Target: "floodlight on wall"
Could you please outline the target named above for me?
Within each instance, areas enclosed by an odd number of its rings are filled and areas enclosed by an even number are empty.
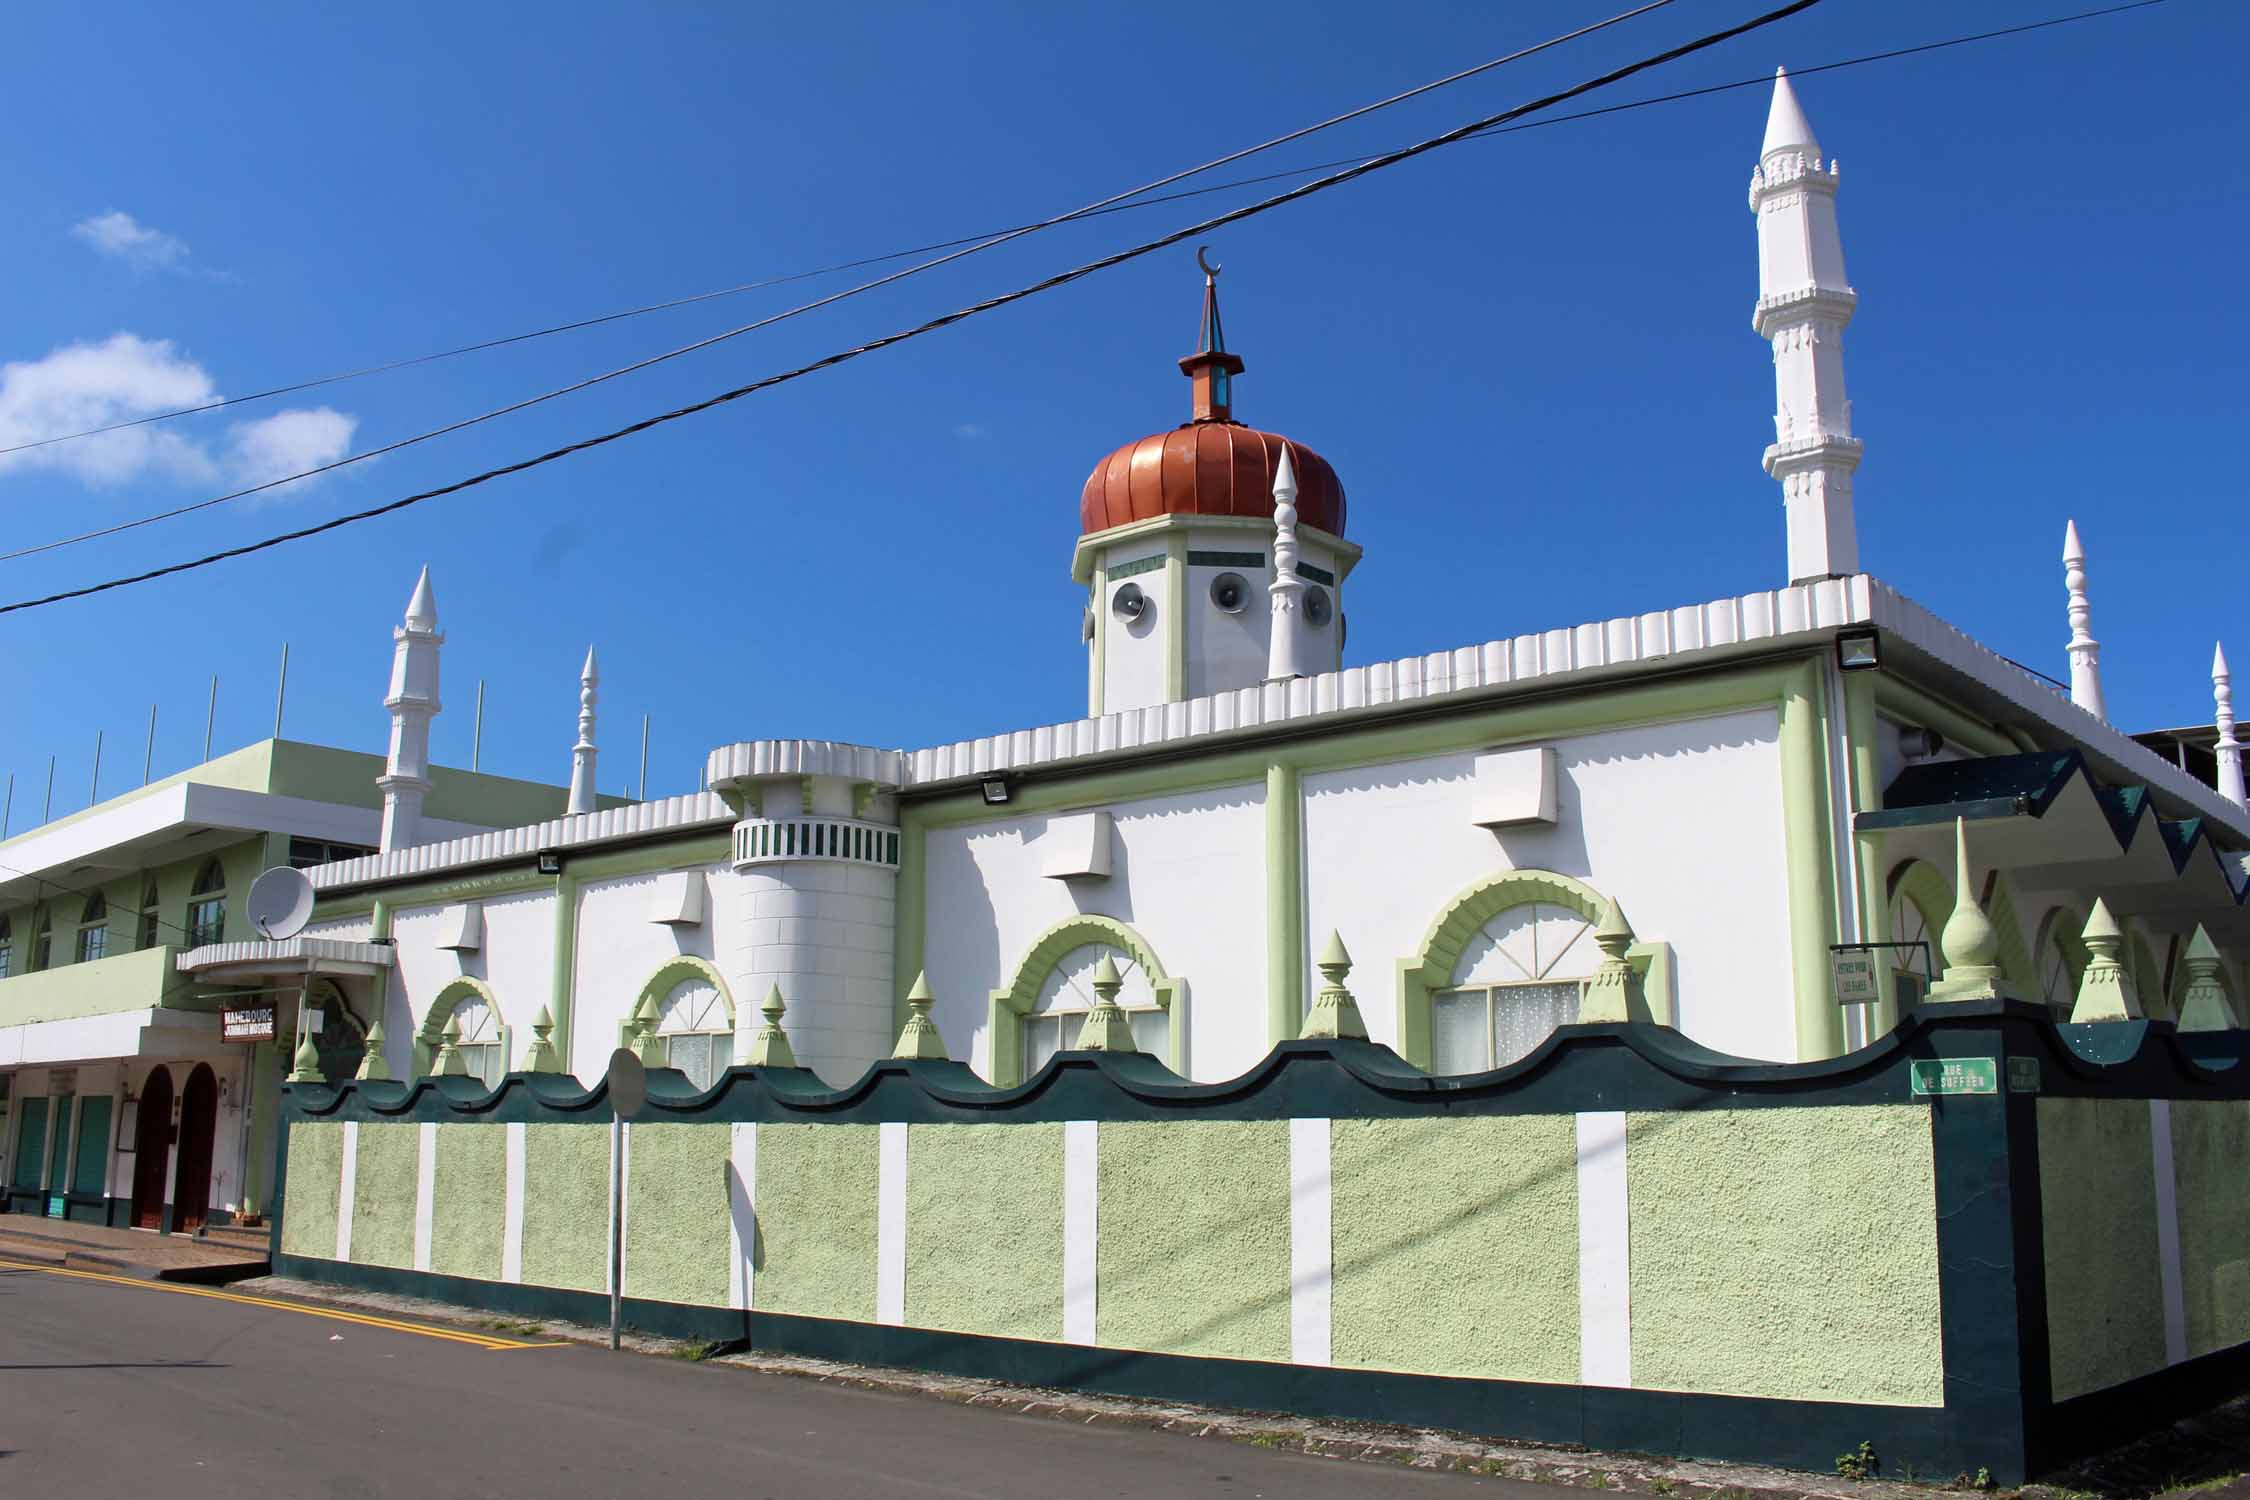
[[[1859,631],[1838,636],[1836,642],[1838,666],[1843,671],[1878,669],[1881,665],[1881,653],[1878,633],[1871,631]]]
[[[1011,800],[1012,789],[1006,777],[992,776],[983,779],[981,783],[981,792],[984,803],[995,806],[1007,804]]]
[[[541,849],[536,856],[536,873],[543,875],[561,875],[563,866],[562,855],[560,849]]]

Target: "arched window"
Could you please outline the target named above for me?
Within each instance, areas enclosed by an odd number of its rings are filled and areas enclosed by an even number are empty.
[[[498,1084],[505,1072],[505,1053],[498,1013],[481,995],[462,998],[453,1006],[449,1020],[459,1023],[458,1047],[469,1075],[477,1077],[489,1087]]]
[[[160,910],[158,884],[152,874],[144,882],[138,914],[136,937],[136,947],[142,949],[156,946],[160,929]]]
[[[1882,951],[1887,957],[1896,1003],[1901,1009],[1924,1002],[1932,976],[1944,965],[1940,942],[1943,926],[1955,900],[1949,883],[1929,863],[1910,859],[1894,869],[1888,880],[1888,916],[1890,941],[1895,944],[1921,944],[1917,947],[1895,946]]]
[[[105,897],[98,892],[87,899],[83,908],[76,940],[76,961],[84,963],[98,960],[106,956],[108,935],[108,911]]]
[[[39,906],[35,912],[29,966],[31,972],[43,971],[50,967],[52,956],[52,933],[51,914],[45,906]]]
[[[732,1062],[734,1025],[718,987],[708,978],[699,974],[677,980],[659,1001],[657,1033],[667,1065],[680,1071],[698,1088],[711,1088]]]
[[[8,977],[13,972],[13,931],[11,918],[0,914],[0,978]]]
[[[1168,1053],[1170,1028],[1166,1010],[1159,1005],[1152,979],[1132,953],[1114,944],[1095,942],[1076,947],[1060,957],[1041,985],[1030,1013],[1021,1018],[1021,1058],[1024,1077],[1036,1073],[1056,1052],[1073,1048],[1097,999],[1091,977],[1103,957],[1110,958],[1123,984],[1116,1001],[1126,1013],[1137,1050],[1162,1058]]]
[[[222,941],[225,922],[226,899],[224,870],[218,858],[206,859],[192,885],[187,924],[187,946],[194,948]]]
[[[1576,1022],[1584,978],[1591,976],[1603,956],[1591,936],[1594,923],[1575,908],[1538,900],[1510,907],[1493,916],[1467,944],[1453,969],[1450,986],[1431,995],[1432,1071],[1440,1074],[1476,1072],[1509,1064],[1525,1056],[1558,1027]]]

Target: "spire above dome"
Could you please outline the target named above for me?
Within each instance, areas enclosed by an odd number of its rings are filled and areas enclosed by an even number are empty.
[[[1205,274],[1203,305],[1197,352],[1180,360],[1181,371],[1194,382],[1191,422],[1231,422],[1231,378],[1245,369],[1243,360],[1226,350],[1216,289],[1216,276],[1224,267],[1212,265],[1205,257],[1205,247],[1197,247],[1197,262]]]
[[[1821,153],[1818,141],[1798,100],[1784,68],[1777,67],[1774,87],[1760,159],[1781,151],[1802,151],[1816,158]]]

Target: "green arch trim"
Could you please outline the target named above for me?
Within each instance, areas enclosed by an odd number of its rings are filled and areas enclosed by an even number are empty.
[[[434,1070],[435,1055],[443,1040],[444,1028],[458,1006],[468,999],[481,999],[488,1005],[497,1019],[504,1062],[503,1072],[514,1070],[513,1028],[508,1025],[504,1011],[488,984],[474,977],[460,975],[443,986],[431,1004],[421,1026],[417,1028],[413,1038],[412,1071],[415,1078],[430,1076]]]
[[[1185,979],[1169,975],[1151,946],[1133,927],[1116,919],[1095,914],[1081,914],[1056,923],[1034,939],[1006,985],[989,992],[987,1035],[990,1039],[990,1082],[1001,1087],[1023,1082],[1020,1020],[1033,1012],[1041,988],[1060,960],[1080,947],[1095,944],[1118,948],[1131,956],[1150,979],[1157,1005],[1168,1013],[1168,1056],[1161,1061],[1184,1076],[1188,986]]]
[[[699,979],[712,985],[720,996],[731,1030],[737,1025],[737,1008],[728,983],[712,963],[697,956],[680,954],[660,965],[637,991],[632,1003],[618,1023],[620,1045],[631,1046],[637,1034],[636,1017],[643,1005],[652,1000],[660,1004],[669,991],[684,980]]]
[[[2036,992],[2038,985],[2037,967],[2032,954],[2024,945],[2023,928],[2008,880],[1997,870],[1988,877],[1984,900],[1987,911],[1997,930],[2000,941],[1999,959],[2004,975],[2016,988],[2019,995],[2028,998]]]
[[[1591,923],[1600,922],[1607,899],[1586,883],[1558,872],[1522,868],[1480,879],[1462,890],[1438,913],[1413,956],[1397,960],[1397,1050],[1410,1062],[1425,1069],[1431,1066],[1430,996],[1451,986],[1454,970],[1466,948],[1492,919],[1511,909],[1540,902],[1567,908]],[[1661,1025],[1674,1025],[1672,952],[1668,942],[1635,942],[1626,955],[1639,971],[1652,1013]]]

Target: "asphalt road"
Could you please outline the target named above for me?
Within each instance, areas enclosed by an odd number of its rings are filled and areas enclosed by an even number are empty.
[[[1098,1428],[709,1365],[574,1346],[502,1348],[314,1315],[299,1309],[37,1272],[0,1270],[0,1495],[164,1496],[171,1500],[268,1495],[369,1498],[726,1496],[733,1500],[983,1497],[1061,1500],[1103,1496],[1429,1497],[1476,1493],[1551,1500],[1554,1492],[1532,1485],[1321,1459],[1163,1432]]]

